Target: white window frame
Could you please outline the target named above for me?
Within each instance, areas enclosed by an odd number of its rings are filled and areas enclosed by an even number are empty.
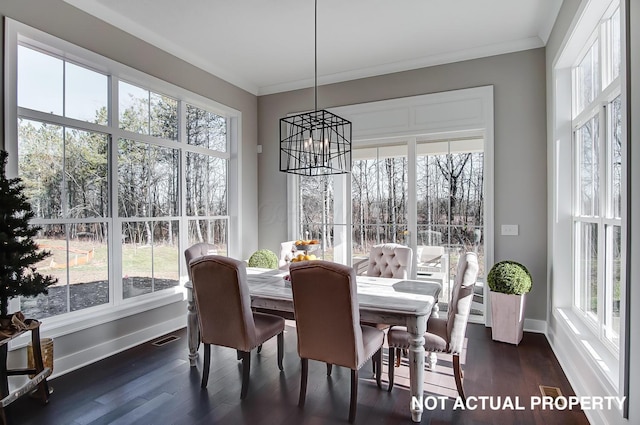
[[[548,319],[550,323],[548,336],[555,352],[577,391],[590,391],[594,394],[617,396],[622,395],[621,384],[624,380],[624,350],[618,351],[600,337],[598,330],[586,319],[582,311],[575,307],[574,223],[575,203],[575,173],[574,130],[579,121],[585,122],[586,111],[576,118],[574,110],[575,103],[573,85],[572,69],[580,60],[600,24],[613,13],[618,6],[618,0],[592,0],[581,3],[552,63],[549,84],[552,106],[549,118],[552,131],[549,142],[549,184],[551,210],[549,214],[550,291],[549,298],[551,304]],[[622,112],[622,139],[626,139],[626,101],[624,74],[624,37],[621,37],[622,46],[621,53],[623,63],[620,68],[619,87],[615,93],[609,81],[605,80],[605,94],[601,94],[600,103],[594,103],[594,107],[601,108],[604,100],[612,100],[621,92]],[[621,293],[620,332],[619,347],[625,347],[625,292],[622,284]],[[622,247],[621,258],[626,258],[625,228],[628,222],[624,216],[626,199],[622,196]],[[622,168],[622,194],[626,193],[626,169]],[[587,380],[575,379],[581,375],[583,368],[588,368]],[[621,163],[626,164],[626,148],[623,142]],[[620,2],[621,10],[620,24],[624,26],[623,2]],[[621,271],[621,281],[626,282],[624,266]]]
[[[608,109],[611,102],[621,94],[621,85],[620,76],[612,79],[612,64],[609,58],[608,28],[611,16],[619,8],[614,1],[608,8],[587,41],[582,51],[577,57],[572,70],[573,80],[572,88],[573,110],[572,128],[573,150],[573,183],[572,188],[573,210],[572,219],[573,247],[572,251],[573,275],[573,289],[574,293],[572,308],[575,314],[583,319],[585,323],[601,342],[617,358],[619,354],[619,346],[606,337],[605,314],[609,307],[605,303],[605,291],[612,289],[607,287],[606,260],[612,254],[607,250],[608,242],[607,227],[613,225],[622,226],[622,219],[611,218],[610,202],[610,184],[607,171],[609,161],[609,140],[610,134]],[[580,182],[577,178],[579,160],[575,137],[576,131],[595,116],[597,116],[598,126],[598,152],[599,162],[597,171],[599,184],[598,205],[598,215],[580,216]],[[597,261],[597,316],[585,311],[580,306],[581,291],[578,271],[580,246],[575,232],[579,223],[592,223],[597,225],[598,232]],[[597,38],[598,42],[600,91],[592,102],[585,106],[584,110],[577,113],[577,88],[576,67]]]
[[[10,154],[6,172],[10,176],[18,176],[17,147],[18,133],[18,116],[108,134],[111,138],[111,168],[117,167],[117,143],[120,138],[130,139],[158,146],[177,148],[181,150],[181,170],[185,168],[185,152],[190,151],[227,159],[228,212],[226,216],[197,216],[201,220],[227,219],[227,250],[229,256],[240,256],[241,248],[236,242],[240,240],[239,197],[241,150],[241,112],[205,97],[149,75],[14,20],[5,17],[4,103],[5,141],[4,149]],[[105,126],[59,116],[54,121],[48,113],[17,107],[17,46],[23,43],[47,53],[107,75],[109,79],[109,98],[110,110],[109,125]],[[180,210],[177,217],[155,217],[123,218],[117,216],[117,184],[111,179],[111,216],[79,220],[85,222],[108,222],[114,240],[120,234],[123,221],[155,221],[167,219],[178,220],[181,230],[179,236],[179,262],[180,286],[127,299],[122,299],[122,280],[115,277],[122,276],[121,257],[113,252],[113,242],[109,246],[109,303],[47,318],[41,320],[48,336],[55,337],[163,306],[187,298],[182,284],[186,281],[187,272],[182,253],[186,247],[188,235],[186,223],[196,217],[186,215],[185,197],[181,193]],[[117,86],[119,79],[154,92],[163,94],[178,100],[179,141],[165,140],[152,136],[129,132],[118,127],[118,111]],[[186,143],[186,103],[225,117],[227,121],[227,152],[218,152]],[[185,188],[185,176],[182,170],[179,175],[181,188]],[[9,307],[15,309],[20,303],[13,298]],[[78,220],[60,219],[55,221],[61,223]]]

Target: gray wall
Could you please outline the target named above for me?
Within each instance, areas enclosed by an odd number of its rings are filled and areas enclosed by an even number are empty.
[[[544,48],[391,74],[324,86],[318,89],[318,108],[325,108],[475,87],[489,85],[494,85],[495,149],[495,261],[513,259],[526,265],[533,275],[534,287],[527,301],[527,317],[531,319],[546,320],[547,305],[546,252],[547,201],[546,196],[546,138],[545,57]],[[259,142],[264,148],[258,159],[259,217],[259,246],[276,250],[287,237],[286,220],[286,174],[279,172],[279,119],[289,113],[313,109],[313,89],[307,89],[258,97],[258,122]],[[520,224],[520,235],[516,237],[499,235],[500,224]]]
[[[1,0],[0,5],[0,18],[9,17],[109,58],[238,110],[242,112],[242,162],[243,180],[241,220],[243,231],[241,243],[243,256],[246,257],[257,248],[256,234],[257,234],[257,162],[256,148],[257,132],[257,97],[201,70],[171,55],[77,9],[60,0]],[[131,339],[138,343],[186,324],[186,303],[178,302],[144,313],[131,316],[93,328],[56,338],[56,354],[72,356],[76,353],[80,362],[90,361],[77,353],[90,352],[94,360],[132,344],[125,336],[132,335]],[[0,106],[0,146],[4,146],[4,93]],[[4,47],[4,30],[0,35],[0,45]],[[3,65],[0,69],[0,81],[4,81]],[[14,357],[22,356],[21,352],[13,352]],[[167,326],[158,326],[163,320]],[[122,346],[117,341],[125,341]]]

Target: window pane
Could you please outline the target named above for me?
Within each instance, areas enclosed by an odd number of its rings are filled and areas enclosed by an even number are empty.
[[[163,290],[179,284],[178,220],[153,222],[133,222],[123,223],[123,241],[122,250],[123,272],[123,298],[129,298]]]
[[[179,153],[177,149],[164,148],[152,146],[149,146],[149,200],[151,212],[150,216],[174,216],[178,214],[178,183]]]
[[[611,19],[611,39],[612,47],[611,45],[612,57],[612,75],[613,79],[619,76],[620,72],[621,62],[621,36],[620,15],[620,8],[614,14]]]
[[[304,226],[315,224],[334,223],[333,207],[334,203],[334,195],[333,180],[332,176],[321,175],[312,177],[306,176],[300,176],[299,183],[300,193],[303,194],[300,201],[303,217],[300,223]],[[307,239],[313,239],[305,237],[304,233],[299,237]],[[313,237],[317,239],[324,239],[321,237]]]
[[[108,79],[106,75],[90,70],[65,61],[65,116],[85,121],[106,125],[108,122],[108,111],[107,107],[108,91]]]
[[[352,211],[354,255],[358,255],[373,244],[387,242],[406,243],[407,215],[408,166],[406,145],[380,147],[355,150],[351,176],[352,182]],[[325,197],[331,195],[331,208],[326,214],[329,218],[329,223],[333,222],[333,189],[322,198],[325,189],[316,183],[317,177],[300,178],[301,184],[300,189],[303,194],[303,217],[318,217],[322,220],[323,210],[321,206],[326,203]],[[322,222],[316,219],[308,220],[308,224]],[[305,182],[306,187],[301,183]]]
[[[58,115],[63,116],[63,61],[54,57],[23,46],[18,46],[18,106]]]
[[[25,186],[25,194],[29,199],[36,218],[57,218],[62,217],[63,156],[64,145],[63,136],[63,127],[19,118],[18,125],[18,170]]]
[[[417,196],[417,202],[418,224],[447,224],[449,221],[449,210],[450,186],[447,180],[451,173],[450,164],[448,158],[448,143],[435,143],[428,147],[434,150],[428,154],[418,156],[416,166],[417,180],[416,184]],[[420,152],[425,149],[419,149]]]
[[[149,199],[150,171],[148,167],[148,145],[134,141],[125,139],[120,139],[118,143],[118,187],[119,215],[123,217],[146,217],[150,215],[149,208]]]
[[[122,229],[122,272],[123,298],[128,298],[137,296],[152,292],[153,268],[152,235],[151,222],[128,222],[123,224]]]
[[[227,160],[191,152],[187,152],[186,159],[186,178],[187,214],[191,216],[203,216],[228,215],[227,196]]]
[[[227,152],[227,130],[226,119],[223,117],[196,107],[187,104],[187,142],[192,145],[200,146],[223,152]]]
[[[607,246],[611,246],[611,254],[607,259],[605,266],[607,283],[611,287],[606,289],[605,324],[605,335],[617,345],[619,343],[620,325],[621,276],[622,261],[621,250],[621,226],[609,226],[607,229],[608,235],[611,239],[611,243]]]
[[[64,167],[68,217],[74,218],[97,217],[109,217],[108,152],[108,135],[66,128],[65,133],[65,154]]]
[[[598,48],[599,44],[597,40],[591,47],[575,70],[575,74],[577,79],[577,92],[576,96],[577,104],[577,109],[576,114],[582,112],[595,98],[600,91],[600,78],[599,61]]]
[[[128,217],[173,216],[178,214],[178,175],[179,153],[177,149],[163,148],[121,138],[119,142],[118,159],[118,179],[119,205],[120,215]]]
[[[593,223],[577,223],[578,257],[576,259],[578,288],[580,296],[580,308],[586,312],[597,316],[598,307],[597,302],[598,250],[598,234],[597,225]]]
[[[216,249],[212,254],[223,255],[228,255],[228,220],[226,219],[205,220],[201,219],[197,219],[193,220],[189,220],[188,241],[188,246],[203,242],[215,245]]]
[[[48,288],[48,294],[41,294],[35,297],[20,297],[20,308],[24,315],[29,318],[40,319],[68,312],[69,301],[67,272],[68,256],[68,247],[66,239],[66,226],[61,224],[40,225],[41,229],[35,239],[39,249],[49,251],[52,255],[36,264],[36,269],[39,273],[57,278],[58,282]]]
[[[617,97],[610,105],[611,117],[611,135],[609,139],[611,156],[610,164],[611,168],[611,192],[610,196],[611,208],[611,212],[614,218],[621,218],[622,198],[622,133],[621,110],[621,98]]]
[[[177,140],[178,136],[177,102],[177,100],[158,94],[151,92],[150,95],[150,117],[150,134],[159,137],[171,140]]]
[[[119,127],[126,130],[141,134],[149,134],[149,91],[127,83],[120,80],[119,85]]]
[[[579,173],[578,181],[580,185],[580,195],[579,214],[587,216],[597,216],[599,213],[599,162],[598,137],[598,121],[596,116],[577,130],[576,135],[578,145],[579,163],[578,173]]]
[[[70,310],[73,311],[108,303],[109,299],[109,282],[108,271],[109,267],[107,242],[108,238],[107,223],[79,223],[66,226],[69,230],[69,244],[67,265],[69,277]]]
[[[21,309],[26,316],[39,319],[104,304],[109,302],[109,282],[108,273],[109,267],[107,238],[108,240],[107,223],[79,223],[70,225],[58,224],[43,225],[35,241],[40,248],[49,251],[52,255],[36,265],[37,269],[40,273],[49,274],[57,278],[58,282],[53,286],[49,287],[48,294],[41,294],[34,298],[21,297]],[[67,243],[67,232],[69,237]]]
[[[178,232],[179,228],[177,220],[153,222],[153,244],[152,248],[153,256],[153,292],[155,292],[179,285],[179,241]]]

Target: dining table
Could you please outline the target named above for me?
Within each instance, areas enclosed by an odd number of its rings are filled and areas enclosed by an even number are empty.
[[[424,335],[427,329],[427,321],[430,316],[438,317],[438,298],[442,289],[441,280],[411,280],[363,276],[356,276],[357,292],[361,322],[376,323],[405,326],[410,335],[410,347],[408,351],[409,362],[410,392],[409,408],[413,422],[420,422],[423,410],[424,370],[425,364]],[[263,310],[289,318],[294,318],[294,311],[292,293],[287,271],[255,268],[247,267],[247,278],[252,308]],[[195,367],[198,354],[199,341],[197,309],[191,282],[186,282],[188,310],[187,317],[187,336],[189,352],[190,365]],[[436,361],[427,359],[429,363]]]

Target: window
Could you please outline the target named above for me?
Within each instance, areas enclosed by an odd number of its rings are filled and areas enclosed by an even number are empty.
[[[373,245],[383,243],[407,243],[408,225],[408,168],[407,145],[401,145],[355,149],[353,153],[352,178],[352,212],[353,234],[353,257],[367,258]]]
[[[597,331],[598,335],[617,349],[619,345],[621,272],[623,267],[621,254],[622,224],[621,214],[622,196],[622,162],[620,74],[620,12],[617,8],[601,22],[582,55],[573,69],[573,170],[573,223],[574,305]]]
[[[35,214],[33,223],[41,227],[37,242],[40,248],[50,251],[52,255],[37,265],[39,272],[56,276],[59,282],[50,288],[48,295],[20,299],[20,309],[29,317],[41,319],[99,306],[117,306],[153,293],[167,294],[186,275],[181,254],[187,246],[197,242],[216,244],[218,254],[227,255],[231,215],[235,207],[228,199],[228,188],[236,173],[230,164],[234,143],[230,129],[237,124],[237,112],[190,92],[143,74],[25,26],[11,21],[16,42],[7,59],[15,71],[14,79],[17,104],[12,104],[8,95],[7,107],[15,111],[14,143],[6,148],[17,154],[13,160]]]

